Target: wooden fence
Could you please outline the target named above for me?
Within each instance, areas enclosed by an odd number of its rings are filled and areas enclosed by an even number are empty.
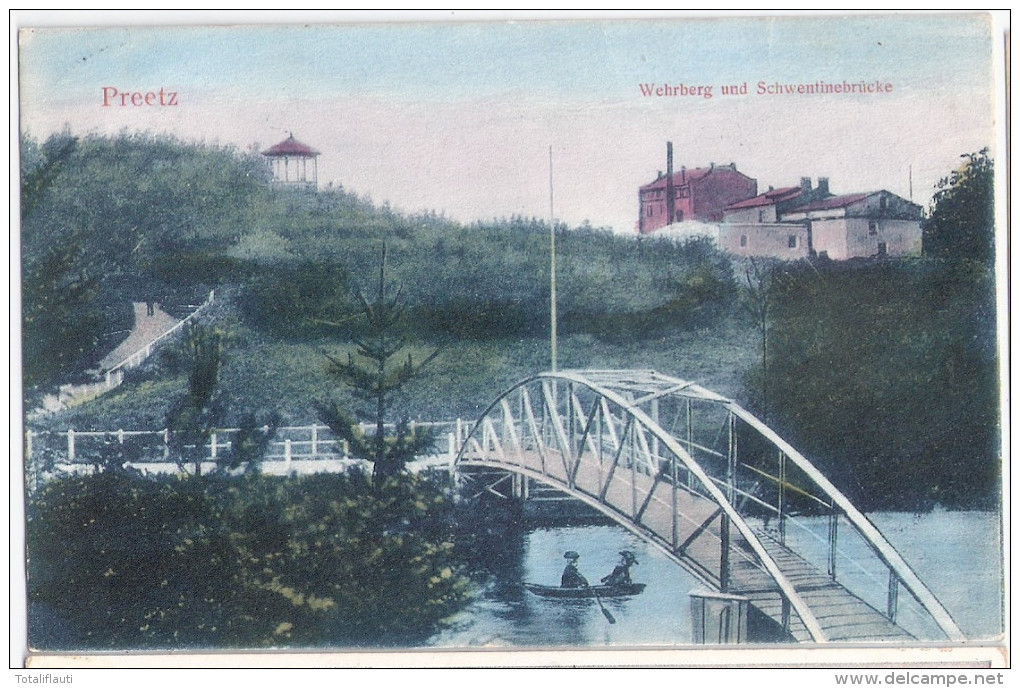
[[[182,463],[182,457],[173,455],[169,430],[142,430],[80,431],[69,429],[65,431],[25,431],[25,467],[31,471],[49,471],[99,465],[108,460],[111,455],[125,457],[124,463],[137,467]],[[315,424],[307,426],[286,426],[277,428],[262,459],[262,463],[277,463],[287,468],[297,461],[352,461],[346,442],[335,437],[327,426]],[[428,427],[433,431],[435,440],[431,449],[424,458],[433,460],[429,463],[452,464],[461,441],[470,429],[470,425],[458,419],[454,421],[412,423],[412,427]],[[216,429],[211,435],[200,460],[214,464],[229,457],[238,428]],[[362,424],[362,431],[370,435],[374,433],[374,425]],[[394,425],[386,425],[386,432],[394,432]],[[194,462],[196,458],[188,457],[187,462]]]

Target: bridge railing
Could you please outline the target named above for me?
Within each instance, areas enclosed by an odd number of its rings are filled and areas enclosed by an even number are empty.
[[[733,506],[751,524],[762,539],[771,540],[793,552],[916,637],[962,639],[962,635],[941,604],[882,534],[812,463],[758,419],[731,400],[724,400],[691,388],[686,413],[698,413],[702,418],[686,416],[681,444],[726,495]],[[699,443],[696,438],[712,427],[718,428],[709,440]],[[704,486],[695,481],[687,487],[705,493]],[[659,417],[667,405],[660,402]],[[664,465],[668,457],[656,458]]]
[[[877,527],[805,457],[758,419],[735,403],[729,401],[726,406],[734,423],[744,429],[745,436],[761,438],[758,451],[747,452],[738,465],[744,472],[740,478],[746,483],[753,481],[760,499],[755,500],[763,527],[771,518],[776,525],[765,534],[800,555],[882,612],[890,619],[919,638],[946,638],[962,641],[964,637],[944,607]]]
[[[732,494],[732,503],[762,539],[776,543],[795,553],[818,570],[853,593],[918,638],[937,638],[943,635],[936,620],[912,593],[903,597],[899,594],[904,582],[890,556],[894,550],[884,549],[868,539],[851,517],[783,452],[772,452],[772,466],[760,452],[752,459],[742,456],[733,463],[734,474],[731,481],[723,475],[726,456],[708,447],[694,445],[693,454],[708,471],[714,484]],[[696,483],[687,487],[705,495],[705,491]]]
[[[715,437],[724,438],[721,450],[689,440],[683,446],[707,472],[713,484],[729,495],[731,503],[762,539],[773,541],[795,553],[819,571],[855,594],[917,638],[930,639],[950,635],[955,626],[950,619],[942,619],[949,631],[942,627],[939,617],[944,611],[925,586],[873,525],[801,455],[777,449],[771,436],[761,434],[765,426],[759,423],[747,424],[748,413],[733,404],[722,420],[718,416],[711,422],[723,428]],[[704,485],[691,477],[690,471],[680,471],[687,477],[685,488],[708,496]],[[655,460],[664,466],[669,462],[669,456],[657,456]]]

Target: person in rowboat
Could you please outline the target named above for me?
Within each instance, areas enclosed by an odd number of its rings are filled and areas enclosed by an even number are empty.
[[[561,576],[561,587],[566,588],[578,588],[590,586],[584,576],[578,571],[577,564],[580,555],[574,551],[569,551],[564,554],[564,558],[569,560]]]
[[[601,581],[604,585],[611,586],[631,584],[630,570],[631,566],[639,563],[636,559],[634,553],[628,550],[620,551],[621,561],[610,574],[602,578]]]

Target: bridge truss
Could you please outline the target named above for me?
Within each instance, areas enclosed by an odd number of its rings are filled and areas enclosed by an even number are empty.
[[[713,590],[748,597],[752,606],[797,640],[811,642],[934,639],[965,639],[948,612],[877,528],[798,451],[737,403],[690,382],[646,370],[575,370],[540,374],[519,383],[499,396],[462,438],[457,466],[496,469],[547,484],[593,507],[646,540]],[[869,561],[861,561],[860,551],[870,552]]]

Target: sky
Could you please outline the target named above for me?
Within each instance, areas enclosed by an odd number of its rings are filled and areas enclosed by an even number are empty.
[[[434,211],[463,222],[515,215],[549,217],[550,156],[554,214],[559,221],[635,231],[638,188],[666,168],[666,141],[673,142],[675,168],[735,163],[740,171],[758,180],[759,188],[798,185],[800,177],[828,177],[834,194],[886,189],[927,206],[936,182],[960,163],[960,155],[996,144],[992,22],[988,14],[888,15],[602,17],[546,21],[546,15],[511,21],[374,21],[376,15],[292,15],[305,23],[291,23],[291,15],[131,14],[131,26],[118,26],[121,15],[25,16],[19,38],[20,118],[22,132],[40,139],[66,128],[74,133],[167,132],[185,140],[263,150],[292,134],[319,151],[319,182],[335,184],[408,212]],[[882,84],[883,93],[760,95],[758,85],[818,83]],[[177,93],[177,105],[104,106],[104,86],[128,93]],[[644,90],[664,85],[701,88],[702,95],[644,95]],[[737,94],[721,94],[723,85],[736,87]]]

